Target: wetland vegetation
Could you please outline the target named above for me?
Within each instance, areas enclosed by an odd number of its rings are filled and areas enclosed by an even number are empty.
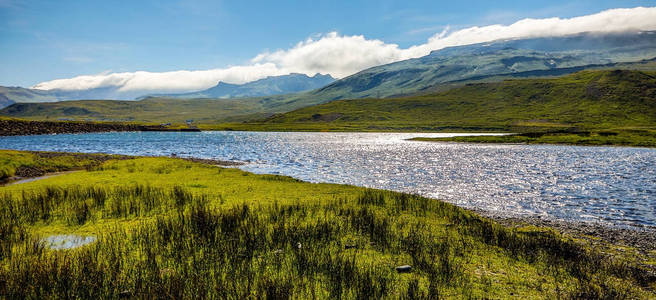
[[[608,145],[621,146],[648,147],[656,147],[656,129],[621,129],[619,130],[589,131],[555,131],[522,133],[500,136],[468,136],[440,138],[434,138],[420,137],[410,139],[416,141],[451,142],[480,143],[541,144],[591,145],[596,146]]]
[[[441,201],[413,195],[344,185],[306,183],[285,176],[261,175],[173,158],[136,158],[127,160],[109,160],[94,164],[80,172],[0,188],[0,295],[9,298],[45,298],[49,297],[86,298],[148,297],[177,298],[213,297],[324,298],[508,298],[653,298],[656,278],[647,266],[637,263],[627,250],[618,255],[602,252],[581,240],[562,235],[550,229],[533,227],[505,227],[469,211]],[[96,242],[66,251],[47,248],[44,237],[68,234],[95,237]],[[39,158],[24,152],[2,151],[5,161],[17,161],[13,168],[35,164]],[[412,272],[398,273],[394,267],[410,264]]]

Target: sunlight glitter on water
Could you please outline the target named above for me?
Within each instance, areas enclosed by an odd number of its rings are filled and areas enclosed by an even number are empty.
[[[199,133],[163,132],[124,132],[116,133],[6,137],[0,138],[0,148],[30,150],[83,152],[99,152],[134,155],[176,155],[250,162],[239,168],[257,173],[282,174],[313,182],[343,183],[415,193],[448,201],[464,207],[518,216],[535,215],[567,220],[597,221],[620,225],[656,225],[656,149],[617,147],[588,147],[537,145],[492,145],[416,142],[405,139],[421,136],[448,136],[452,134],[378,133],[286,133],[264,132],[203,132]]]

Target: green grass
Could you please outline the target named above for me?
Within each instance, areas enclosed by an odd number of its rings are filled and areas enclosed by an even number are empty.
[[[557,127],[565,128],[606,129],[626,127],[654,127],[656,123],[656,72],[617,71],[587,71],[552,79],[536,79],[510,80],[497,83],[471,84],[440,93],[423,96],[389,99],[374,99],[342,100],[300,109],[272,117],[263,122],[250,124],[254,128],[262,127],[269,128],[340,130],[344,128],[394,130],[439,130],[443,129],[472,130],[486,129],[512,131],[516,130],[527,131]]]
[[[581,243],[547,229],[533,228],[506,228],[473,213],[441,201],[412,195],[343,185],[306,183],[285,176],[261,175],[169,158],[138,158],[130,160],[110,160],[87,170],[22,184],[0,187],[0,298],[83,298],[152,297],[171,298],[256,297],[279,298],[565,298],[654,298],[655,278],[623,256],[608,257]],[[52,234],[96,235],[98,242],[72,250],[50,250],[38,240]],[[407,264],[414,266],[411,273],[396,273],[394,267]],[[4,152],[5,157],[23,159],[24,152]]]
[[[32,120],[57,120],[61,119],[124,122],[135,122],[151,124],[167,123],[171,122],[175,125],[184,124],[186,120],[192,119],[199,123],[215,123],[221,121],[241,120],[266,115],[262,114],[265,109],[258,99],[184,99],[150,98],[139,101],[86,100],[56,102],[52,103],[20,103],[0,110],[0,115]],[[272,112],[285,111],[273,109]]]
[[[54,120],[63,118],[154,123],[171,122],[178,125],[189,119],[194,119],[201,129],[210,130],[318,131],[526,131],[553,127],[593,129],[609,129],[629,127],[656,127],[656,71],[598,70],[581,72],[556,78],[518,79],[499,82],[472,83],[464,86],[453,85],[450,90],[424,95],[399,98],[339,100],[312,106],[330,100],[316,98],[312,93],[245,99],[166,99],[160,98],[137,101],[70,101],[54,103],[18,104],[1,110],[0,115],[36,120]]]
[[[30,177],[42,175],[46,173],[84,169],[93,167],[108,159],[118,159],[120,156],[107,155],[103,154],[86,154],[66,153],[44,152],[32,152],[18,151],[0,150],[0,183],[5,181],[14,176],[23,177]]]
[[[410,139],[417,141],[448,142],[481,143],[542,144],[590,145],[597,146],[606,145],[648,147],[656,147],[656,130],[641,129],[612,130],[572,133],[528,133],[503,136],[478,136],[460,137],[438,138],[428,138],[422,137]]]

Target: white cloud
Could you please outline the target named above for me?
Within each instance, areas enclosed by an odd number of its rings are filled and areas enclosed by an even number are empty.
[[[369,67],[427,55],[433,50],[437,50],[447,47],[486,42],[502,39],[568,35],[585,32],[616,32],[646,30],[656,30],[656,7],[650,8],[639,7],[627,9],[613,9],[590,15],[565,19],[557,18],[535,19],[524,19],[509,25],[495,25],[467,28],[451,32],[447,29],[430,37],[426,43],[403,49],[397,45],[374,39],[366,39],[363,35],[346,36],[333,32],[300,42],[290,49],[261,53],[251,60],[249,65],[198,71],[146,72],[108,73],[80,76],[68,79],[60,79],[37,84],[33,88],[48,89],[81,90],[102,87],[117,87],[121,91],[181,92],[198,90],[208,88],[220,81],[231,83],[243,83],[271,76],[283,75],[294,72],[312,75],[316,73],[328,73],[337,78],[344,77]]]
[[[400,49],[397,44],[388,44],[379,40],[368,40],[363,35],[353,36],[340,36],[334,31],[315,40],[311,39],[298,43],[293,49],[281,50],[271,53],[262,53],[253,59],[252,63],[272,63],[279,67],[301,73],[309,74],[320,73],[328,73],[335,77],[343,77],[369,67],[400,60],[404,50]]]
[[[117,87],[121,92],[136,91],[155,91],[160,92],[191,91],[203,89],[216,85],[219,80],[224,82],[239,83],[253,81],[268,76],[284,75],[289,73],[270,63],[259,63],[246,66],[236,66],[223,69],[217,69],[194,71],[149,72],[144,71],[115,73],[104,72],[99,74],[79,76],[67,79],[58,79],[37,84],[32,88],[47,90],[53,89],[72,90],[83,90],[104,87]]]

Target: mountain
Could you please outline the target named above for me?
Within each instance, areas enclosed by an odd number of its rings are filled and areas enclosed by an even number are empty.
[[[150,95],[150,97],[185,98],[241,98],[288,94],[316,89],[328,85],[336,80],[329,75],[316,74],[311,77],[304,74],[293,73],[288,75],[266,77],[266,78],[243,84],[231,84],[220,82],[215,86],[205,90],[197,92],[177,94],[168,94]]]
[[[447,48],[435,51],[426,56],[371,68],[345,78],[312,92],[308,95],[320,101],[369,97],[378,98],[419,93],[438,86],[447,87],[475,81],[496,81],[506,78],[548,76],[556,76],[571,73],[596,66],[625,62],[631,62],[656,58],[656,32],[628,32],[608,34],[588,33],[569,36],[508,40]]]
[[[8,106],[14,103],[33,103],[52,102],[85,99],[132,99],[136,96],[141,94],[119,92],[117,87],[100,88],[77,91],[55,90],[43,90],[18,87],[8,87],[0,86],[0,108]]]
[[[262,121],[226,125],[231,129],[290,130],[507,130],[520,126],[550,127],[557,128],[575,126],[597,128],[632,127],[656,127],[656,71],[605,70],[581,71],[581,72],[553,78],[517,79],[486,83],[471,83],[442,92],[398,98],[338,100],[318,105],[299,108],[299,102],[264,101],[268,98],[220,99],[180,99],[150,98],[139,101],[72,101],[52,103],[15,104],[0,111],[0,116],[5,116],[30,119],[46,119],[73,118],[79,120],[166,122],[182,123],[189,118],[205,125],[220,122],[239,122],[258,119]]]
[[[58,101],[59,100],[56,96],[51,94],[47,91],[23,88],[19,87],[6,87],[0,86],[0,108],[8,106],[14,103],[46,102]]]
[[[239,86],[222,84],[206,91],[171,97],[150,97],[137,103],[102,101],[79,101],[74,103],[40,104],[15,104],[1,111],[0,115],[31,118],[78,118],[100,120],[117,120],[154,121],[189,118],[201,118],[208,122],[242,121],[257,116],[265,116],[341,99],[376,98],[429,94],[460,87],[469,83],[498,82],[508,79],[551,77],[574,73],[582,70],[609,69],[656,70],[656,32],[634,32],[632,33],[596,34],[590,33],[559,37],[512,40],[447,48],[433,52],[426,56],[371,68],[314,90],[292,94],[266,96],[257,98],[217,99],[199,103],[188,101],[175,104],[176,97],[237,96],[264,90],[270,92],[289,90],[286,84],[268,84],[281,78],[271,77],[249,84]],[[295,74],[285,77],[293,83],[293,78],[304,75]],[[174,111],[167,105],[175,105]]]
[[[271,117],[255,126],[272,130],[390,130],[487,129],[497,129],[508,130],[515,127],[527,126],[560,128],[573,126],[583,128],[656,127],[656,71],[603,70],[599,71],[584,71],[556,78],[542,79],[518,79],[492,83],[474,83],[435,94],[398,98],[339,100],[300,109]]]
[[[121,100],[143,99],[149,97],[182,98],[235,98],[252,97],[287,94],[317,89],[335,81],[330,75],[317,74],[311,77],[304,74],[294,74],[268,77],[263,79],[239,85],[219,82],[217,86],[202,91],[182,94],[166,94],[143,96],[144,92],[140,91],[124,92],[115,87],[109,87],[75,91],[59,90],[42,90],[17,87],[0,87],[0,109],[15,103],[33,103],[78,100],[101,100],[110,99]]]

